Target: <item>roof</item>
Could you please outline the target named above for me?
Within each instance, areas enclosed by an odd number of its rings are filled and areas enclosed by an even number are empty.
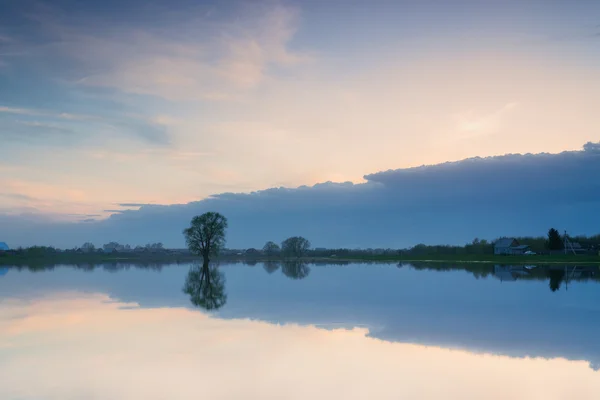
[[[495,247],[504,248],[509,248],[515,240],[514,238],[501,238],[496,241],[494,245]]]
[[[6,243],[4,242],[0,242],[0,250],[4,250],[5,251],[10,250],[10,249]]]

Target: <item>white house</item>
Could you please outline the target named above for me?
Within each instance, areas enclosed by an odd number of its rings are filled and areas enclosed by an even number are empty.
[[[6,243],[4,242],[0,242],[0,251],[9,251],[10,249]]]
[[[530,249],[528,245],[520,245],[516,239],[512,238],[503,238],[497,240],[494,245],[494,254],[499,255],[516,255],[523,254]]]

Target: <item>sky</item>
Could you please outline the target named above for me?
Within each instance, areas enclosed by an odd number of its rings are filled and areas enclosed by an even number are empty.
[[[409,245],[419,241],[448,241],[450,224],[460,221],[462,234],[453,236],[454,241],[515,231],[537,232],[551,222],[510,226],[505,219],[491,220],[484,230],[481,218],[448,210],[438,204],[420,208],[423,218],[399,205],[389,212],[396,217],[384,219],[358,192],[391,184],[380,171],[394,170],[405,176],[422,170],[412,168],[477,157],[576,151],[596,168],[595,145],[600,139],[596,114],[600,100],[600,3],[593,1],[371,1],[143,1],[3,0],[0,18],[0,239],[12,246],[38,244],[75,246],[83,235],[101,242],[114,235],[132,243],[152,239],[180,247],[188,211],[167,231],[155,221],[169,221],[173,210],[199,210],[237,192],[235,204],[229,198],[226,208],[231,216],[232,246],[263,246],[257,240],[302,231],[313,235],[315,243],[344,246]],[[300,224],[323,215],[313,210],[359,203],[365,221],[343,215],[328,222],[349,235],[345,239],[328,236],[333,227]],[[591,231],[600,222],[581,215],[589,209],[571,202],[568,211],[551,209],[550,218],[580,233]],[[284,188],[295,199],[268,205],[239,200],[272,188]],[[286,209],[286,226],[252,235],[254,219],[271,226],[279,209]],[[451,203],[458,175],[440,173],[448,187],[434,194],[441,204]],[[314,193],[331,185],[349,189],[331,204]],[[587,188],[574,201],[597,188],[591,176],[584,184],[574,170],[565,180]],[[516,220],[542,219],[525,211],[538,208],[529,202]],[[361,227],[378,230],[385,224],[394,224],[380,238]],[[566,184],[558,175],[541,175],[535,179]],[[426,216],[444,225],[441,230],[421,223]],[[135,229],[141,225],[155,227],[142,236]],[[513,198],[532,188],[531,183],[512,193]],[[416,177],[407,192],[420,191]],[[477,187],[467,181],[465,192]],[[389,235],[402,228],[406,235]],[[432,191],[421,195],[432,200]]]

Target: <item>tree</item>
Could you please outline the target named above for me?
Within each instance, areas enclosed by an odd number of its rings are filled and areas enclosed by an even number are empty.
[[[110,242],[108,243],[103,245],[103,248],[105,252],[116,252],[121,245],[119,243],[115,242]]]
[[[145,245],[145,249],[152,252],[160,252],[164,250],[164,247],[162,243],[160,242],[156,242],[158,243],[149,243]]]
[[[549,250],[559,250],[563,248],[563,242],[561,237],[559,233],[556,229],[552,228],[548,231],[548,235],[547,246]]]
[[[91,242],[87,242],[83,244],[81,248],[84,252],[93,252],[95,251],[95,247]]]
[[[198,216],[194,217],[191,222],[190,227],[185,229],[183,233],[186,239],[187,246],[192,253],[203,256],[204,263],[208,263],[211,256],[216,256],[225,243],[225,232],[228,225],[226,217],[216,212],[208,212]]]
[[[306,239],[302,237],[291,237],[282,242],[281,250],[284,255],[288,257],[294,257],[298,258],[302,257],[311,246],[310,242]]]
[[[271,241],[270,241],[265,244],[263,248],[263,252],[267,257],[271,257],[276,255],[280,253],[281,250],[279,245]]]

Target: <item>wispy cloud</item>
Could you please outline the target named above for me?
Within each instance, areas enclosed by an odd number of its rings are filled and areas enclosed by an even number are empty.
[[[45,135],[52,134],[67,134],[74,135],[81,133],[80,137],[93,134],[89,124],[93,124],[98,128],[112,131],[116,134],[127,134],[137,136],[149,143],[166,146],[172,142],[165,125],[153,122],[151,118],[135,117],[130,115],[108,118],[101,116],[35,109],[0,106],[0,114],[11,114],[29,117],[37,117],[38,120],[0,121],[0,128],[4,123],[4,129],[0,132],[0,136],[11,137],[29,141],[36,138],[30,136],[27,131],[14,127],[14,123],[31,129],[29,131]],[[13,123],[12,127],[6,126]],[[44,121],[39,120],[42,117]]]
[[[42,18],[41,24],[50,36],[56,36],[59,40],[51,44],[52,49],[59,55],[78,63],[77,76],[72,76],[71,81],[79,85],[107,87],[130,93],[150,95],[172,100],[221,100],[236,99],[246,91],[253,89],[271,75],[271,67],[292,67],[309,62],[314,58],[307,53],[289,50],[288,44],[297,29],[299,13],[297,9],[278,5],[257,3],[251,7],[240,7],[234,21],[216,19],[209,16],[190,15],[168,30],[168,34],[148,26],[120,26],[114,29],[119,34],[101,33],[82,30],[79,25],[76,29],[70,22],[56,18],[46,21]]]
[[[457,129],[462,133],[461,138],[490,134],[498,132],[500,129],[500,125],[503,118],[512,110],[518,106],[518,102],[509,102],[500,108],[489,113],[477,113],[472,110],[466,113],[460,114],[456,116],[457,121]]]

